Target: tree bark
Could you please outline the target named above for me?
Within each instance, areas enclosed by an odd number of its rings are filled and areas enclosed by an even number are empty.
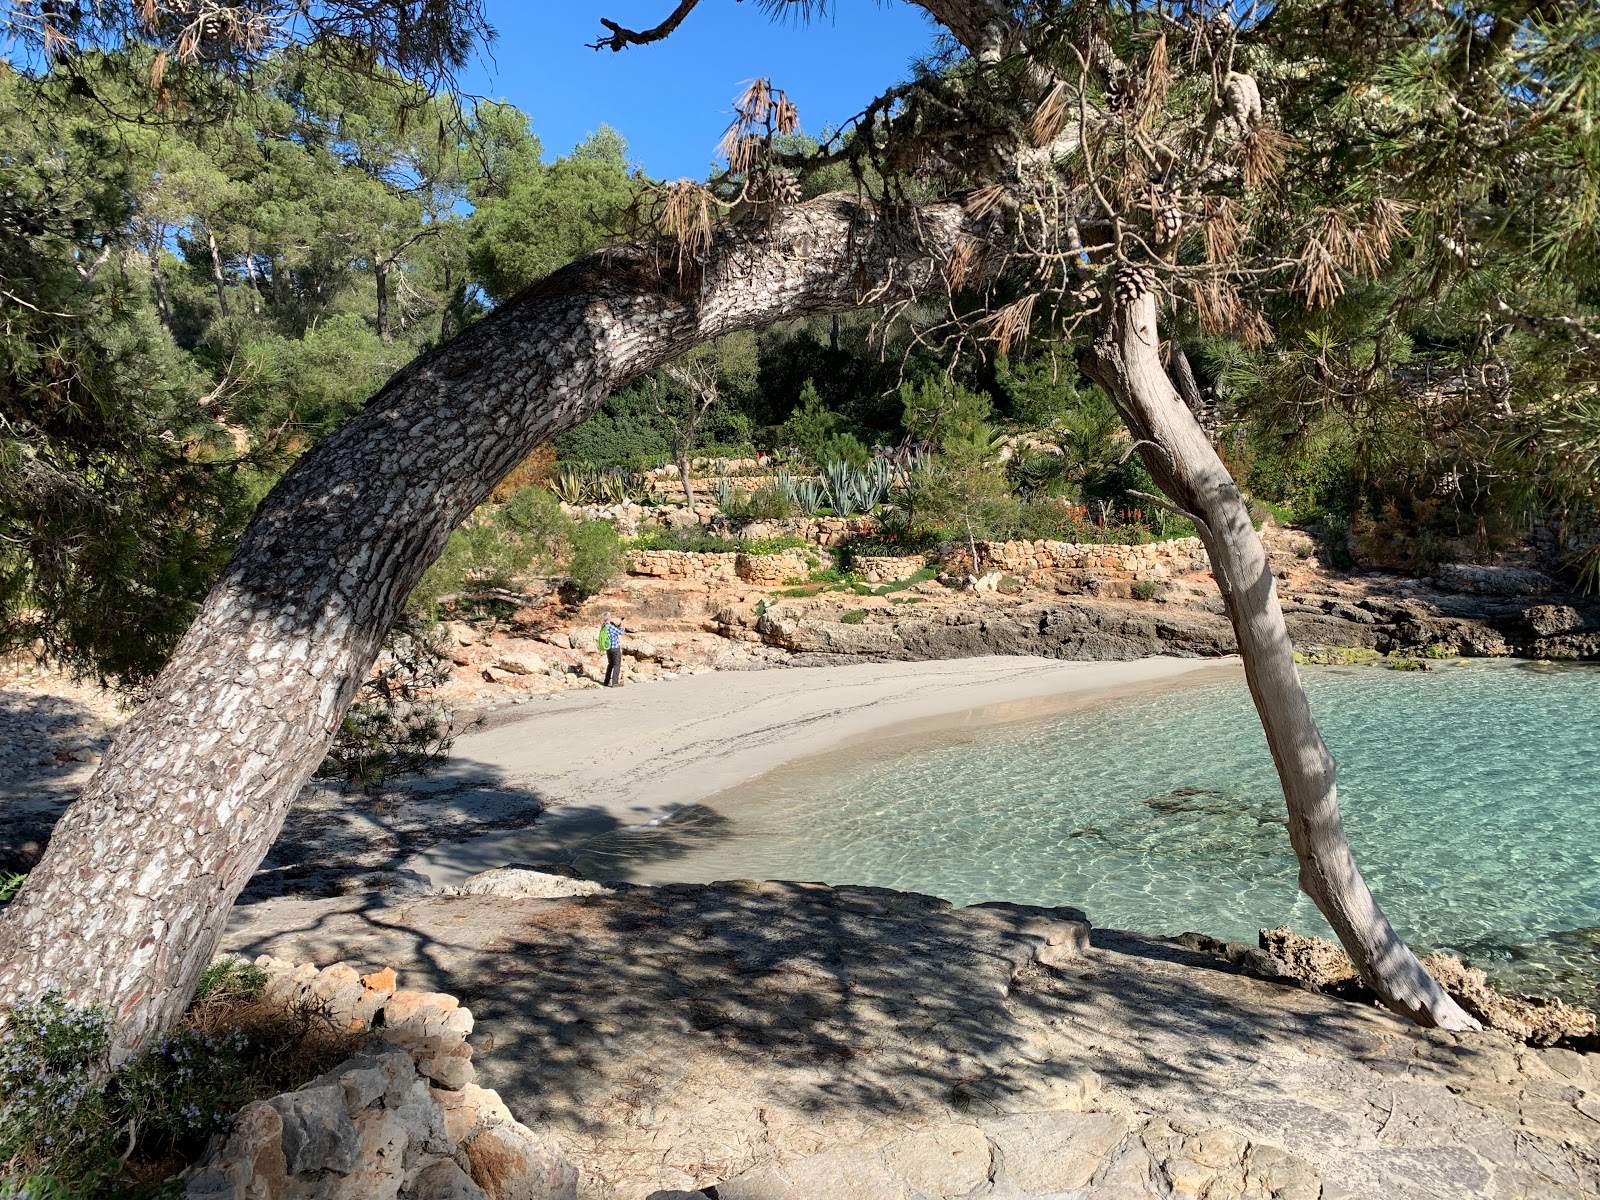
[[[207,234],[212,282],[218,299],[221,313],[225,317],[231,314],[226,294],[226,282],[223,270],[220,250],[214,234],[208,229]]]
[[[1480,1027],[1440,988],[1398,936],[1367,886],[1349,848],[1338,805],[1335,762],[1322,739],[1299,678],[1270,566],[1241,494],[1161,365],[1156,295],[1132,282],[1119,281],[1119,291],[1135,295],[1119,299],[1108,328],[1090,353],[1086,368],[1115,401],[1152,475],[1169,498],[1196,520],[1236,635],[1251,695],[1273,756],[1288,808],[1290,839],[1299,861],[1299,885],[1324,914],[1364,979],[1390,1009],[1424,1025],[1462,1031]]]
[[[159,324],[165,333],[172,335],[171,317],[165,281],[159,263],[159,248],[153,239],[147,247],[152,284],[152,289],[157,308]]]
[[[389,314],[388,273],[393,261],[381,258],[375,250],[372,258],[376,287],[376,329],[381,339],[386,342],[390,341]]]
[[[114,1017],[113,1061],[120,1061],[176,1022],[217,945],[230,907],[273,842],[291,803],[324,755],[345,709],[407,597],[454,529],[533,448],[592,413],[608,391],[718,335],[908,297],[935,286],[959,237],[981,232],[957,202],[889,211],[837,194],[788,210],[772,223],[719,226],[692,279],[672,277],[673,251],[637,246],[613,247],[562,269],[397,374],[359,417],[309,451],[260,505],[229,563],[141,709],[124,726],[80,798],[60,820],[45,855],[0,919],[0,1006],[56,988],[73,1000],[108,1006]]]

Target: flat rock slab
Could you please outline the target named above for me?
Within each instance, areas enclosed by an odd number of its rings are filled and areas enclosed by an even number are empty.
[[[954,1200],[1130,1200],[1134,1197],[1347,1200],[1571,1199],[1600,1197],[1600,1060],[1566,1051],[1528,1049],[1494,1033],[1465,1036],[1418,1030],[1382,1012],[1255,979],[1157,938],[1088,930],[1075,910],[999,905],[955,909],[933,897],[866,888],[740,882],[637,888],[562,900],[438,895],[378,908],[371,898],[267,902],[238,908],[227,949],[302,961],[397,967],[409,986],[454,994],[475,1013],[478,1072],[525,1124],[550,1130],[581,1169],[584,1200],[683,1200],[714,1184],[721,1200]]]

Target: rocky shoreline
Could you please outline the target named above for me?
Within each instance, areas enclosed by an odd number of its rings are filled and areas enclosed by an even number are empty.
[[[957,909],[936,898],[879,889],[780,883],[612,887],[571,896],[514,870],[468,894],[418,897],[397,905],[375,897],[269,902],[237,913],[228,948],[303,963],[383,964],[472,1008],[475,1076],[578,1171],[573,1189],[547,1193],[582,1200],[914,1200],[1229,1200],[1253,1196],[1289,1200],[1529,1200],[1590,1200],[1600,1193],[1600,1069],[1596,1055],[1527,1046],[1496,1031],[1462,1036],[1418,1029],[1383,1012],[1291,983],[1256,979],[1231,962],[1175,941],[1091,928],[1078,910],[994,904]]]

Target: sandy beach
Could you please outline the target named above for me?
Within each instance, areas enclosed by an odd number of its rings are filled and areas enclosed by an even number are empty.
[[[1115,696],[1240,677],[1237,660],[1157,658],[1120,662],[1075,662],[1016,657],[988,658],[703,674],[670,682],[555,695],[498,715],[494,726],[459,738],[446,770],[407,789],[418,798],[476,792],[537,794],[550,808],[532,828],[499,831],[462,841],[440,842],[413,855],[401,865],[443,887],[491,866],[571,859],[584,844],[617,830],[665,821],[686,808],[785,764],[867,739],[1040,716]]]

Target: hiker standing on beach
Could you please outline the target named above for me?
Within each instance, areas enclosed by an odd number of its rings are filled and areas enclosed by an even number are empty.
[[[607,613],[599,633],[599,648],[606,651],[608,662],[604,685],[608,687],[621,687],[623,683],[622,668],[622,636],[625,631],[624,626],[611,613]]]

